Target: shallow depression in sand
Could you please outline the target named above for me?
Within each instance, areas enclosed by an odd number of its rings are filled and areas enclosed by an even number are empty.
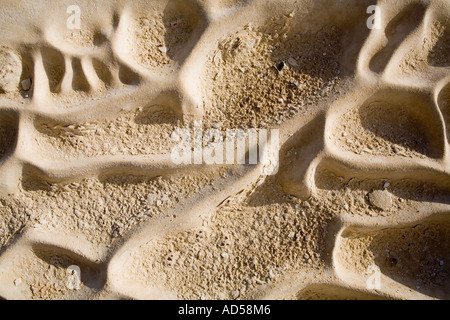
[[[347,268],[363,275],[372,264],[378,266],[383,274],[411,288],[420,292],[441,298],[448,298],[449,272],[449,255],[450,241],[449,234],[450,222],[448,217],[443,216],[408,226],[395,228],[389,228],[371,231],[367,231],[350,228],[344,231],[338,251],[339,261]]]
[[[381,91],[366,101],[361,107],[351,108],[340,117],[333,132],[332,140],[342,149],[358,154],[409,157],[425,157],[438,158],[443,155],[443,144],[438,115],[433,111],[434,107],[432,103],[420,96],[412,95],[403,92]],[[394,97],[387,101],[388,96]]]
[[[0,161],[2,161],[4,157],[8,156],[14,150],[17,138],[18,130],[18,117],[15,113],[11,112],[4,111],[0,113]]]
[[[91,297],[101,289],[105,282],[105,275],[100,266],[92,262],[86,260],[66,250],[51,246],[39,244],[34,244],[30,247],[26,247],[20,255],[13,257],[7,262],[3,261],[2,268],[5,276],[1,281],[8,282],[13,286],[12,290],[17,296],[21,295],[31,299],[43,300],[56,299],[81,299],[84,297]]]
[[[204,70],[204,104],[205,114],[204,121],[210,124],[221,123],[228,128],[255,128],[278,124],[315,105],[328,96],[336,92],[340,76],[339,62],[340,54],[340,31],[337,27],[327,26],[316,32],[304,32],[292,28],[292,15],[271,20],[265,27],[259,27],[249,24],[243,29],[220,40],[216,49],[211,52]]]
[[[0,93],[4,93],[12,91],[17,90],[19,84],[20,78],[22,71],[22,67],[20,58],[13,51],[7,47],[0,46]]]
[[[359,178],[355,177],[350,173],[339,173],[331,171],[326,167],[318,167],[315,176],[315,183],[319,197],[323,198],[324,204],[336,211],[344,215],[375,217],[382,217],[395,216],[405,209],[407,211],[414,210],[415,206],[425,203],[450,203],[450,189],[448,185],[444,188],[438,184],[421,182],[411,179],[400,179],[391,177],[388,175],[370,178]]]
[[[373,57],[370,62],[369,66],[372,71],[379,73],[385,68],[394,53],[402,43],[420,24],[426,11],[426,6],[422,3],[415,2],[405,5],[405,6],[387,25],[384,31],[386,36],[387,42]]]
[[[31,223],[35,228],[58,232],[81,233],[86,238],[94,243],[109,244],[113,239],[123,236],[134,227],[165,211],[178,205],[185,199],[200,191],[220,177],[223,171],[219,170],[215,172],[194,174],[186,177],[181,174],[165,177],[152,178],[143,176],[124,175],[120,176],[106,176],[99,179],[87,178],[80,181],[64,184],[52,184],[36,176],[32,170],[28,170],[24,176],[22,183],[22,190],[18,195],[9,199],[0,199],[6,205],[1,207],[3,215],[2,221],[8,222],[8,217],[12,221],[3,227],[10,229],[14,226],[18,229],[27,223]],[[3,241],[3,245],[16,234],[10,232]],[[12,203],[12,209],[8,209]]]
[[[328,284],[317,284],[309,286],[297,293],[296,299],[301,300],[379,300],[383,299],[383,298],[374,294],[370,294],[368,293],[337,286]]]
[[[290,202],[276,188],[272,182],[268,182],[259,188],[244,202],[231,198],[215,212],[210,225],[200,229],[191,230],[163,239],[157,239],[135,250],[127,263],[134,272],[133,279],[138,279],[150,287],[162,287],[175,293],[179,298],[192,299],[233,299],[249,297],[259,285],[270,284],[288,273],[306,266],[313,267],[319,265],[322,253],[319,248],[325,241],[326,232],[321,224],[329,219],[329,213],[319,205],[301,204],[295,201]]]
[[[130,30],[133,30],[131,41],[131,54],[136,61],[141,65],[152,70],[160,69],[165,66],[177,62],[182,62],[189,50],[188,44],[201,19],[201,15],[198,8],[188,1],[159,1],[155,3],[155,9],[145,14],[141,13],[135,13],[135,15],[140,14],[140,16],[132,19]]]
[[[428,57],[428,61],[429,61],[431,65],[439,67],[446,67],[450,66],[450,59],[449,55],[450,49],[450,28],[444,22],[437,21],[434,25],[434,30],[437,40],[434,46],[430,52]]]

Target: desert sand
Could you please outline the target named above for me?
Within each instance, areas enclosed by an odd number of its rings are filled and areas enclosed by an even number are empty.
[[[417,299],[450,299],[450,2],[446,0],[336,0],[226,0],[76,1],[80,12],[68,10],[73,1],[30,1],[0,0],[0,299]],[[196,120],[207,129],[279,129],[279,171],[274,175],[264,175],[264,164],[174,164],[170,154],[177,143],[171,136],[178,128],[192,129]],[[368,28],[368,7],[378,5],[377,27]]]

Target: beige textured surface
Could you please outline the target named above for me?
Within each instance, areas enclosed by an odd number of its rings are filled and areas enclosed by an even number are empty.
[[[71,1],[23,1],[1,0],[0,13],[0,280],[0,297],[8,299],[450,299],[450,155],[449,151],[450,125],[450,3],[446,0],[380,1],[381,29],[368,30],[366,9],[375,1],[347,0],[228,0],[76,1],[81,10],[81,30],[70,30],[65,26]],[[203,120],[203,129],[276,128],[280,130],[280,171],[274,176],[262,176],[262,165],[175,165],[171,160],[172,134],[176,128],[193,128],[193,120]],[[69,267],[76,265],[82,270],[79,289],[67,285],[74,274]],[[367,281],[379,270],[380,287],[371,288]]]

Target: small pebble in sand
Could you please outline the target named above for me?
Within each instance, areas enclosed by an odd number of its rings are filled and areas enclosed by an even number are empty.
[[[392,204],[392,197],[390,193],[386,190],[375,190],[369,194],[369,201],[372,206],[378,209],[385,210],[387,210],[391,208]]]

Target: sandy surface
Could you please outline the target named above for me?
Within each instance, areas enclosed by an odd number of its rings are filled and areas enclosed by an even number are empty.
[[[381,17],[380,29],[367,29],[367,8],[373,1],[349,0],[331,1],[227,0],[77,1],[81,11],[81,30],[67,28],[69,1],[1,1],[0,18],[0,265],[0,298],[14,299],[450,299],[450,129],[450,3],[445,0],[378,1]],[[193,130],[194,120],[202,122],[202,129],[280,129],[280,166],[277,175],[264,176],[263,165],[175,164],[170,155],[177,142],[170,137],[178,129]]]

